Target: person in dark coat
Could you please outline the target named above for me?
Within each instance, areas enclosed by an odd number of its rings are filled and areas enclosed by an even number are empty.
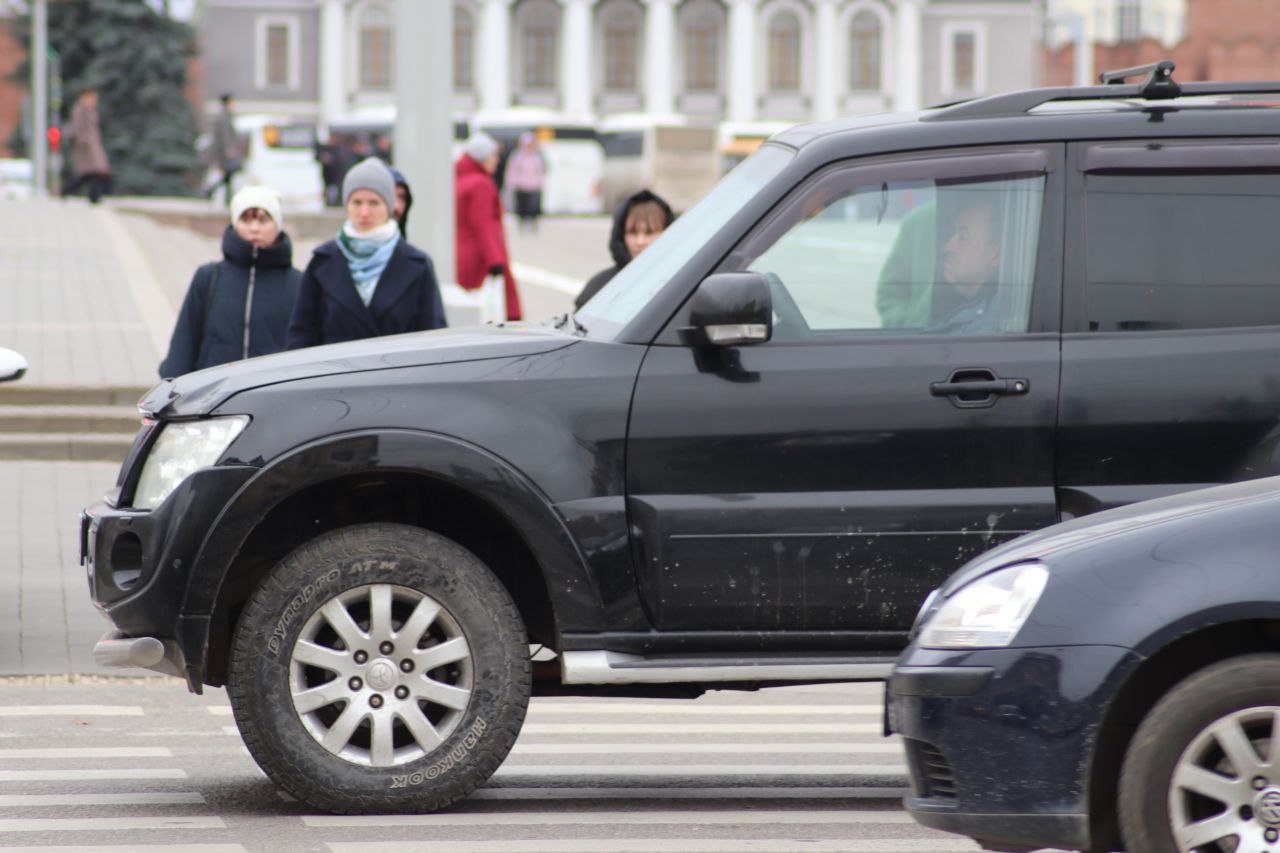
[[[519,320],[523,316],[515,280],[510,268],[502,216],[502,204],[493,176],[498,167],[500,152],[496,140],[482,132],[477,132],[466,141],[464,151],[455,164],[456,222],[456,262],[458,285],[467,290],[479,289],[488,276],[501,276],[504,281],[506,319]]]
[[[396,196],[393,217],[398,223],[402,238],[407,239],[407,218],[413,203],[413,196],[407,180],[401,172],[395,167],[389,167],[395,183]]]
[[[102,139],[99,121],[98,92],[91,88],[81,92],[73,108],[68,129],[71,143],[72,161],[76,177],[63,191],[63,195],[72,195],[82,186],[86,186],[90,202],[96,205],[109,188],[112,170]]]
[[[447,322],[431,258],[404,240],[392,215],[395,208],[395,183],[390,170],[377,158],[368,158],[350,169],[343,180],[343,197],[348,216],[336,239],[318,246],[303,275],[288,332],[288,349],[446,327]]]
[[[575,301],[575,310],[579,309],[614,277],[624,267],[636,256],[645,250],[674,220],[674,213],[668,204],[660,197],[648,190],[641,190],[624,201],[615,212],[609,246],[615,265],[596,274],[589,280]]]
[[[282,229],[281,201],[276,193],[263,186],[246,187],[232,198],[231,220],[222,237],[223,260],[199,266],[188,289],[171,340],[168,354],[158,368],[161,378],[170,378],[226,362],[284,351],[286,333],[301,275],[292,265],[292,247],[289,237]]]

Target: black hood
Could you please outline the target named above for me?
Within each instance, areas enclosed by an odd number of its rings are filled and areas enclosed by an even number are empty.
[[[287,268],[292,266],[292,247],[290,239],[286,232],[281,231],[276,241],[271,245],[258,250],[257,261],[258,267],[278,267]],[[232,225],[228,225],[222,237],[222,252],[225,259],[234,264],[247,267],[253,264],[253,246],[238,235]]]
[[[613,224],[609,245],[610,252],[619,269],[623,267],[632,259],[625,245],[625,228],[627,216],[633,206],[643,202],[652,201],[659,205],[665,215],[666,220],[664,228],[669,227],[674,220],[674,213],[668,204],[660,197],[648,190],[641,190],[624,201],[617,209],[614,215]]]
[[[396,186],[405,188],[406,200],[404,212],[398,219],[401,234],[407,241],[407,224],[409,213],[413,204],[413,195],[411,189],[404,176],[399,170],[394,167],[388,167],[392,174]]]

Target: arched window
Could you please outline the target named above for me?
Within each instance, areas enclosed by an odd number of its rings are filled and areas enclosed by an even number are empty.
[[[872,12],[865,10],[854,15],[850,28],[849,57],[849,85],[852,90],[873,90],[878,91],[881,87],[881,43],[882,33],[880,19]]]
[[[520,16],[520,45],[521,49],[520,78],[523,88],[527,90],[554,90],[558,84],[559,30],[559,11],[556,5],[545,0],[525,0],[518,9]]]
[[[601,8],[603,58],[604,62],[604,86],[606,90],[617,92],[635,92],[638,84],[640,37],[642,22],[640,9],[630,2],[615,0]]]
[[[684,90],[690,92],[715,92],[719,90],[723,33],[722,15],[715,5],[702,1],[695,4],[690,3],[682,18],[683,64]]]
[[[386,91],[391,89],[393,52],[390,14],[384,6],[370,6],[361,13],[359,21],[359,63],[361,88],[365,90]]]
[[[453,58],[453,85],[455,90],[467,92],[473,89],[474,20],[471,11],[466,6],[456,5],[454,9]]]
[[[769,90],[775,92],[794,92],[799,90],[801,85],[801,24],[796,14],[788,10],[774,14],[768,25]]]

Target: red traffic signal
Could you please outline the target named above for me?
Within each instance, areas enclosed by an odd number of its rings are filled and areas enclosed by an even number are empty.
[[[47,129],[47,136],[48,146],[51,151],[56,151],[60,149],[61,135],[61,131],[59,127],[54,126]]]

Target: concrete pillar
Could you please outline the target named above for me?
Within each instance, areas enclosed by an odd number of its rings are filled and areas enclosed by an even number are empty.
[[[728,97],[728,120],[738,122],[746,122],[755,120],[757,112],[756,12],[757,0],[730,0],[728,18],[728,38],[729,46],[727,91]]]
[[[345,14],[341,0],[323,0],[320,19],[320,52],[319,56],[320,98],[320,124],[325,131],[332,120],[346,112],[345,57],[344,30]]]
[[[590,121],[592,117],[592,6],[593,0],[562,0],[562,23],[560,45],[560,80],[562,109],[572,121]]]
[[[1070,14],[1070,23],[1074,44],[1074,74],[1073,84],[1077,86],[1090,86],[1099,84],[1096,75],[1094,46],[1096,39],[1094,16],[1077,12]]]
[[[482,110],[505,110],[511,106],[511,80],[510,57],[512,52],[511,31],[511,0],[483,0],[480,28],[479,49],[477,55],[477,76],[479,84],[480,106]]]
[[[396,100],[395,161],[419,199],[433,199],[431,215],[415,219],[413,241],[432,257],[439,282],[455,282],[454,189],[452,154],[453,131],[452,114],[453,49],[452,2],[425,3],[420,0],[397,0],[395,8],[395,96]]]
[[[899,0],[897,9],[896,30],[896,44],[894,52],[896,59],[896,71],[894,85],[894,109],[898,111],[915,111],[922,108],[922,15],[919,0]]]
[[[837,0],[816,0],[814,33],[816,37],[815,55],[817,64],[807,65],[813,84],[813,118],[818,121],[834,119],[838,114],[838,94],[841,82],[847,79],[847,68],[843,66],[839,49],[840,35],[837,31]]]
[[[651,113],[667,114],[675,112],[673,66],[678,54],[675,43],[675,0],[647,0],[645,44],[645,102],[647,111]]]

